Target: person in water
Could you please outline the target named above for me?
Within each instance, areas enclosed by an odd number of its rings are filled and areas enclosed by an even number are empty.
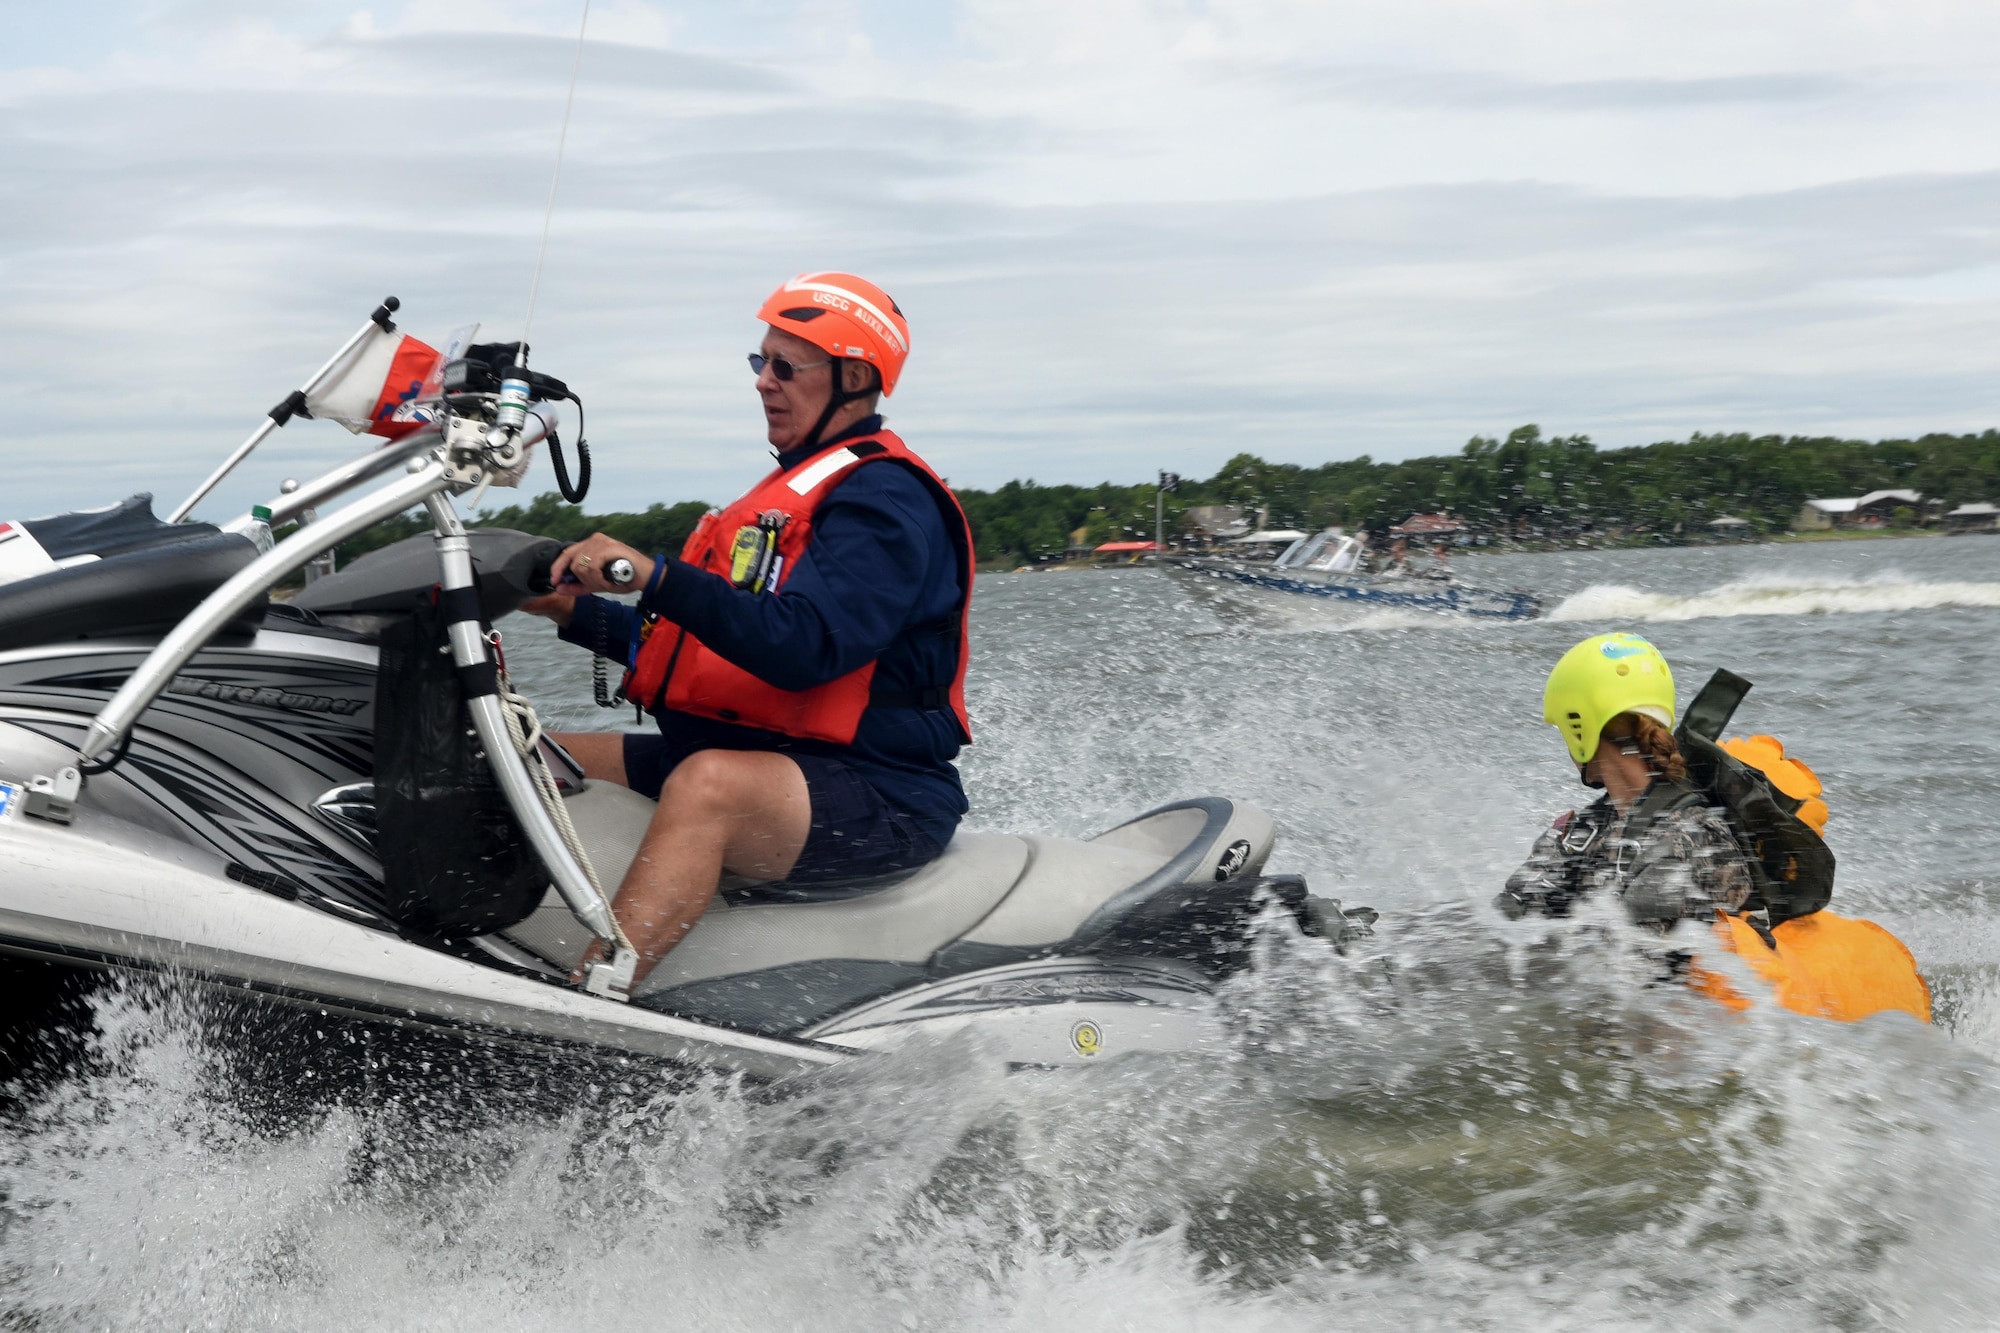
[[[1749,865],[1726,814],[1692,784],[1672,731],[1675,701],[1672,674],[1659,650],[1634,634],[1614,634],[1587,640],[1568,651],[1550,675],[1545,694],[1545,717],[1562,731],[1584,784],[1605,793],[1594,805],[1562,815],[1536,841],[1527,860],[1509,879],[1497,903],[1510,918],[1535,913],[1566,917],[1575,901],[1592,893],[1619,898],[1637,923],[1665,933],[1682,919],[1707,920],[1743,908],[1754,886]]]
[[[1605,794],[1584,810],[1567,812],[1537,839],[1527,860],[1508,880],[1496,904],[1508,917],[1569,915],[1575,902],[1593,894],[1616,897],[1635,922],[1693,948],[1711,943],[1736,954],[1770,985],[1779,1004],[1802,1013],[1848,1021],[1897,1010],[1928,1024],[1932,999],[1908,949],[1882,926],[1828,911],[1833,862],[1818,834],[1825,817],[1817,780],[1770,736],[1716,746],[1693,736],[1686,743],[1703,747],[1715,791],[1696,784],[1674,730],[1675,691],[1671,668],[1653,645],[1633,633],[1613,633],[1589,638],[1570,649],[1551,672],[1544,691],[1544,720],[1559,729],[1583,782]],[[1727,980],[1678,950],[1670,956],[1675,971],[1696,991],[1739,1010],[1749,1003]],[[1713,929],[1708,940],[1674,928],[1685,919]],[[1755,815],[1767,836],[1750,840],[1739,821]],[[1806,893],[1802,868],[1824,867],[1815,891]],[[1814,798],[1777,803],[1788,786]],[[1717,800],[1717,791],[1733,791],[1741,809]]]
[[[642,553],[598,533],[567,548],[552,566],[558,590],[523,607],[556,621],[561,637],[627,667],[623,694],[654,717],[658,733],[568,733],[555,737],[594,779],[613,781],[657,800],[657,813],[612,905],[646,973],[694,927],[715,895],[723,872],[837,896],[840,885],[922,865],[942,854],[967,806],[953,759],[971,737],[964,699],[973,543],[963,512],[944,482],[883,423],[877,400],[894,392],[910,346],[906,318],[884,290],[853,275],[822,271],[785,282],[758,311],[767,331],[750,361],[777,467],[738,501],[704,518],[676,558]],[[639,592],[636,608],[594,594]]]

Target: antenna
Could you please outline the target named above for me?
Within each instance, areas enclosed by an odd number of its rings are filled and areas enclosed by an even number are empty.
[[[545,211],[516,364],[525,364],[528,348],[528,341],[537,300],[571,115],[590,8],[589,0],[584,0],[583,8],[562,119],[557,151]]]

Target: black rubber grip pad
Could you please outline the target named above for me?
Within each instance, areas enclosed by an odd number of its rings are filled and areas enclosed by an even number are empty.
[[[464,695],[468,700],[498,694],[498,676],[495,664],[490,661],[483,661],[469,666],[456,667],[456,672]]]
[[[473,587],[439,590],[437,606],[443,620],[448,624],[468,621],[477,622],[481,620],[481,608],[477,589]]]

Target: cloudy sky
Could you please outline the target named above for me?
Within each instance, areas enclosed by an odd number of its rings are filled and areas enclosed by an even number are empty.
[[[910,316],[916,349],[890,417],[955,482],[1139,480],[1160,466],[1203,475],[1241,448],[1295,462],[1435,453],[1530,420],[1614,446],[1730,429],[1875,435],[2000,426],[2000,8],[1986,0],[805,0],[596,0],[534,331],[538,363],[585,394],[600,469],[593,509],[732,495],[760,471],[760,421],[741,356],[756,343],[755,305],[779,279],[806,268],[851,267],[888,287]],[[0,436],[0,519],[156,490],[164,510],[391,291],[408,330],[435,340],[474,319],[493,337],[519,333],[582,1],[0,0],[0,359],[13,402]],[[335,425],[291,425],[203,512],[221,517],[354,449]]]

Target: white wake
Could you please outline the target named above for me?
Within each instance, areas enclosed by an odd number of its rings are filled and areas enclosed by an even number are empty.
[[[2000,608],[2000,582],[1926,582],[1891,573],[1865,580],[1816,579],[1783,573],[1726,583],[1707,590],[1688,593],[1649,592],[1623,585],[1593,585],[1559,603],[1546,617],[1554,621],[1671,621],[1740,616],[1784,616],[1873,613],[1953,607]]]

